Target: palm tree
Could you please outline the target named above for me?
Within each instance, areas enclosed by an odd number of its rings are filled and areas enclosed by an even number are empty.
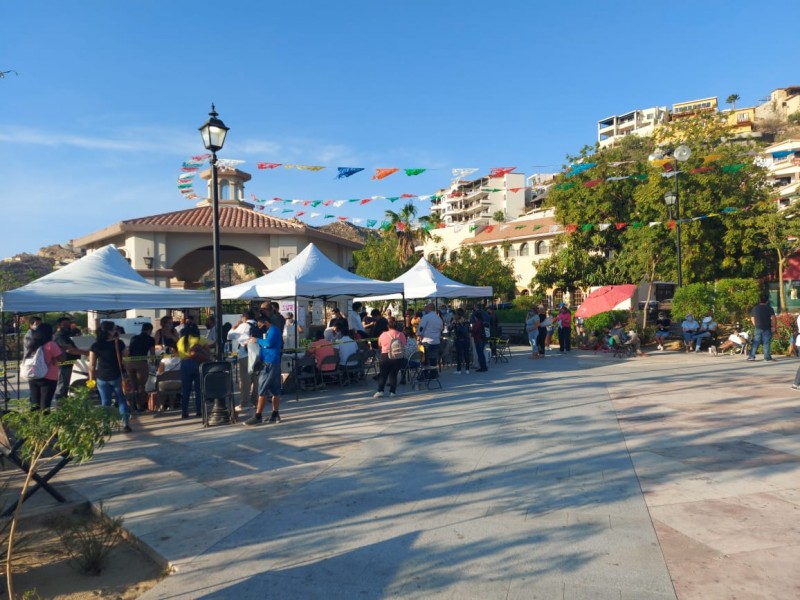
[[[727,97],[726,102],[728,104],[732,104],[733,108],[734,113],[736,109],[736,102],[740,100],[740,96],[737,94],[732,94]]]
[[[397,213],[391,210],[386,210],[385,215],[398,239],[398,259],[403,265],[407,265],[415,254],[415,246],[431,237],[426,227],[430,217],[424,216],[417,218],[417,209],[410,201]]]

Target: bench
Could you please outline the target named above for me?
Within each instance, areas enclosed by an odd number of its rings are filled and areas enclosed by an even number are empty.
[[[513,323],[501,322],[499,325],[502,336],[507,336],[509,340],[515,343],[524,344],[528,344],[528,336],[526,331],[526,327],[524,323]]]
[[[0,457],[8,460],[26,474],[31,474],[31,478],[34,484],[26,492],[22,499],[23,503],[40,489],[45,489],[59,504],[67,501],[49,482],[60,470],[70,462],[71,458],[67,456],[61,456],[51,468],[44,475],[32,470],[32,466],[19,455],[19,451],[25,440],[12,441],[12,437],[6,429],[4,424],[0,420]],[[13,502],[1,515],[0,518],[8,517],[16,511],[17,503]]]

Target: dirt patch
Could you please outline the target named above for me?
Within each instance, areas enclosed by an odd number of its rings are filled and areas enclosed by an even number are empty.
[[[25,547],[13,563],[15,593],[20,599],[24,592],[35,590],[39,597],[44,599],[79,600],[103,598],[122,600],[135,599],[166,576],[165,570],[134,544],[124,538],[116,542],[106,561],[105,566],[99,575],[88,575],[80,572],[71,563],[55,530],[45,522],[22,522],[21,532],[26,538]],[[71,515],[88,528],[96,524],[97,516],[87,512]],[[6,586],[3,579],[3,593]]]

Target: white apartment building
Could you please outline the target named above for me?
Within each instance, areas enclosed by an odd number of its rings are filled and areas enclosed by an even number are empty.
[[[669,113],[666,106],[643,109],[636,109],[620,115],[614,115],[598,121],[597,130],[597,140],[601,149],[611,146],[618,142],[621,138],[631,134],[642,136],[651,136],[658,125],[668,122],[669,118]]]
[[[800,191],[800,139],[788,139],[765,148],[757,159],[758,164],[767,168],[769,172],[768,179],[778,196],[778,207],[784,207],[797,201]]]
[[[502,211],[507,219],[514,219],[525,213],[526,184],[524,173],[510,173],[499,177],[486,176],[475,180],[454,182],[449,188],[440,190],[435,194],[438,198],[431,201],[431,215],[438,214],[446,225],[471,224],[488,224],[496,212]]]

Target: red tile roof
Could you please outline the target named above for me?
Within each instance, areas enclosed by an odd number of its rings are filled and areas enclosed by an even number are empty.
[[[219,225],[221,231],[240,232],[282,231],[286,233],[303,233],[306,229],[306,225],[258,213],[246,207],[221,205],[219,211]],[[211,230],[213,223],[212,206],[202,206],[195,208],[126,220],[122,222],[123,229],[131,230],[143,227],[150,230],[163,228],[172,231],[184,231]]]
[[[509,239],[529,238],[535,236],[554,235],[563,232],[563,227],[552,217],[543,217],[523,220],[518,220],[506,223],[495,223],[482,229],[473,237],[464,239],[460,244],[464,245],[497,242]]]

